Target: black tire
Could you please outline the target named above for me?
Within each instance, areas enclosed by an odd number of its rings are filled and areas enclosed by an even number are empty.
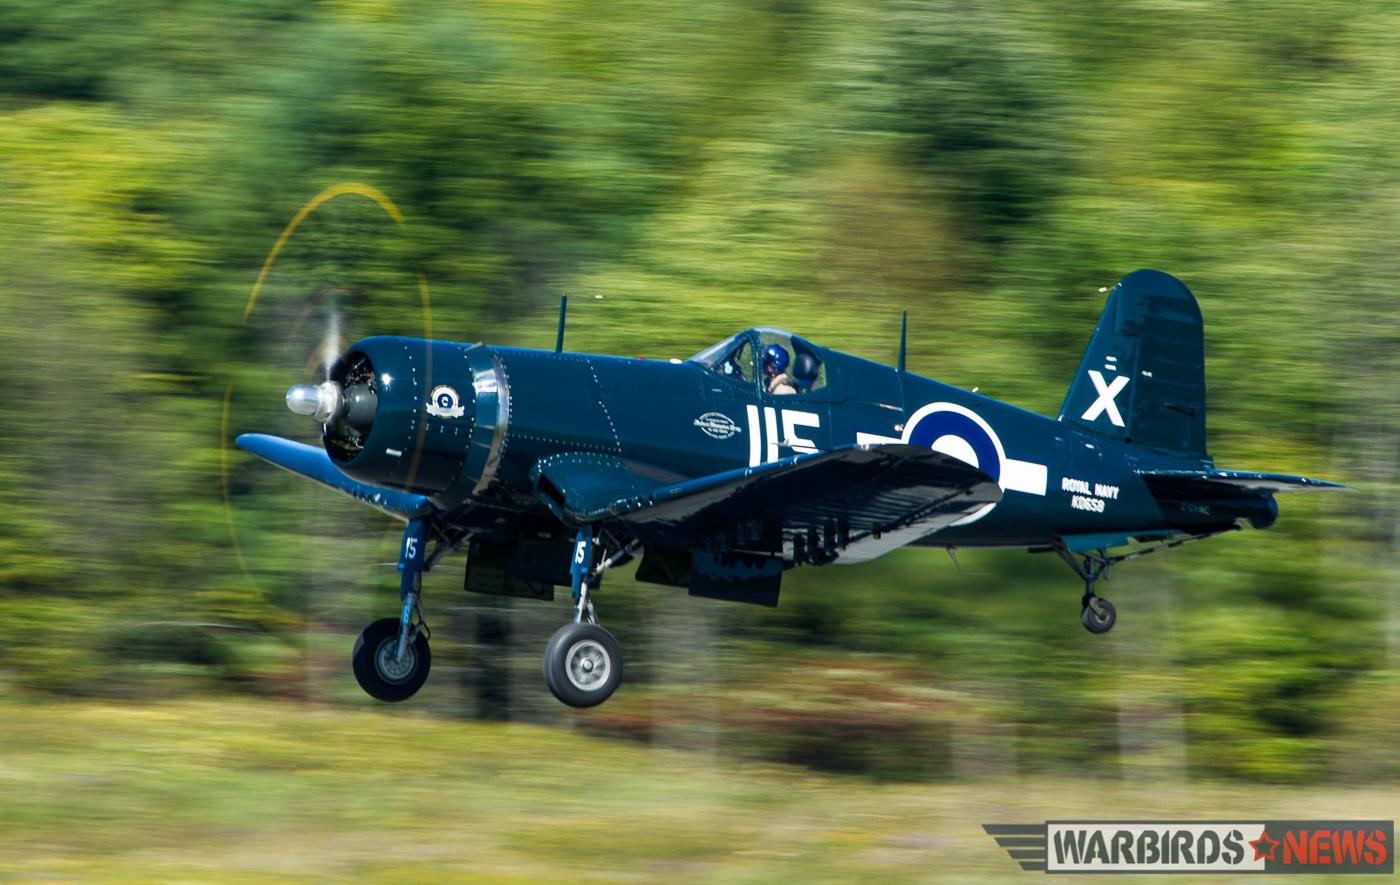
[[[585,623],[570,624],[558,629],[546,645],[544,660],[545,683],[553,695],[567,705],[578,708],[593,707],[605,701],[616,689],[622,678],[622,659],[620,647],[610,632],[599,626]]]
[[[1084,606],[1081,616],[1081,622],[1088,631],[1095,634],[1102,634],[1110,631],[1116,622],[1116,611],[1111,602],[1101,597],[1094,597]]]
[[[399,619],[385,618],[371,623],[361,632],[355,643],[352,655],[352,668],[357,681],[362,689],[372,697],[384,702],[400,702],[414,695],[426,681],[431,665],[431,655],[426,637],[420,633],[406,650],[403,661],[396,666],[392,660],[397,648],[399,629]]]
[[[555,654],[555,647],[559,639],[567,633],[567,627],[573,625],[566,625],[555,632],[546,644],[543,659],[543,672],[546,685],[553,696],[562,702],[564,700],[560,695],[553,677],[553,670],[551,666],[551,662]]]

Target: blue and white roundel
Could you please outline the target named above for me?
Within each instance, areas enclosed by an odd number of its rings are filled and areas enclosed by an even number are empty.
[[[1046,495],[1047,477],[1046,465],[1008,458],[996,432],[980,415],[968,408],[950,402],[937,402],[924,405],[915,411],[906,422],[899,442],[927,447],[963,461],[977,467],[998,483],[1001,488],[1041,496]],[[951,524],[962,525],[979,519],[996,507],[994,502]]]
[[[902,437],[906,444],[925,446],[956,458],[977,467],[1001,485],[1002,471],[1005,454],[998,437],[984,419],[967,408],[951,403],[939,402],[925,405],[914,412],[906,422]],[[952,524],[959,525],[970,523],[982,518],[996,506],[993,502]]]
[[[936,403],[918,410],[906,424],[903,440],[909,444],[929,448],[959,459],[979,468],[994,480],[1000,480],[1004,455],[995,433],[974,413],[949,403]]]

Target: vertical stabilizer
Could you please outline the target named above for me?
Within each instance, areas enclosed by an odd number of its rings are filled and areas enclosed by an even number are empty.
[[[1204,356],[1202,315],[1189,289],[1173,276],[1156,270],[1136,270],[1113,286],[1060,411],[1059,419],[1115,439],[1206,462]]]

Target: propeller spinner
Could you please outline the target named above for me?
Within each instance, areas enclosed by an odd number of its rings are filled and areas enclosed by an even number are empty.
[[[333,381],[327,381],[318,385],[298,384],[288,389],[286,396],[287,406],[292,412],[314,418],[322,424],[328,423],[340,411],[344,401],[344,397],[341,386]]]
[[[377,396],[370,377],[344,387],[335,380],[329,380],[317,385],[297,384],[288,389],[286,396],[287,407],[293,412],[313,418],[324,425],[343,422],[362,434],[367,434],[373,423],[377,404]]]

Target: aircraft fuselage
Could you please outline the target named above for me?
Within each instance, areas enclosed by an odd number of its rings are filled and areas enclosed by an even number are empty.
[[[824,352],[836,378],[823,391],[802,395],[770,395],[753,384],[717,375],[699,364],[492,346],[445,345],[480,367],[489,363],[497,374],[496,405],[477,405],[502,416],[489,475],[468,474],[470,485],[525,508],[542,509],[530,478],[531,467],[548,456],[571,452],[618,456],[640,475],[669,483],[851,443],[904,442],[925,445],[975,464],[998,480],[1005,493],[1002,501],[925,539],[934,545],[1023,547],[1053,544],[1061,537],[1192,529],[1189,518],[1169,520],[1135,472],[1139,467],[1199,467],[1199,464],[1108,439],[1010,405],[927,378],[836,352]],[[457,504],[464,486],[459,482],[448,493],[430,497],[441,506]],[[1213,526],[1236,518],[1216,508],[1206,518]]]

